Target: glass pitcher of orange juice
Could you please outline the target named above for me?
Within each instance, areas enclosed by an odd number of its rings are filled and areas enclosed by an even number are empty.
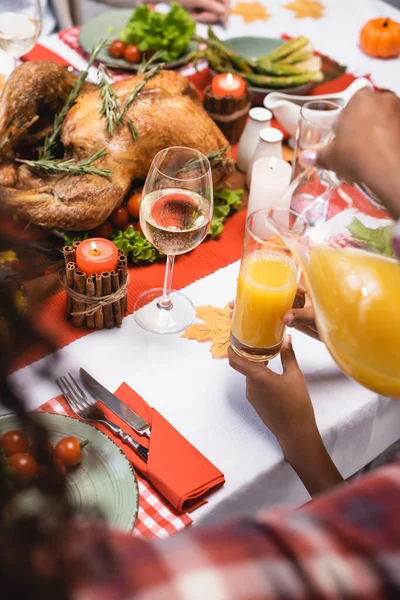
[[[263,209],[253,212],[247,219],[244,245],[231,331],[231,347],[240,355],[251,360],[265,362],[279,353],[284,333],[283,315],[291,308],[296,293],[300,272],[297,261],[285,243],[269,225],[268,210]],[[295,213],[283,209],[280,214],[281,225],[287,224],[296,217]],[[296,226],[300,230],[300,221]]]
[[[391,242],[392,221],[383,208],[373,203],[354,187],[341,184],[335,188],[318,195],[299,211],[291,224],[283,222],[278,209],[270,208],[268,215],[270,226],[288,245],[301,263],[307,286],[314,306],[319,332],[336,362],[345,373],[369,389],[386,396],[400,398],[400,263],[395,257]],[[297,206],[296,195],[300,190],[303,194],[308,179],[303,177],[301,181],[293,181],[287,193],[293,207]],[[316,179],[311,171],[308,175],[310,182]]]

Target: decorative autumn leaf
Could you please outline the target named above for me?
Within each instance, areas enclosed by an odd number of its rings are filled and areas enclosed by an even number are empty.
[[[228,303],[224,308],[215,307],[211,305],[196,307],[196,317],[204,322],[202,323],[196,323],[190,326],[181,337],[202,342],[212,342],[210,350],[213,358],[226,358],[229,345],[231,325],[231,310]]]
[[[235,15],[242,16],[245,23],[251,23],[259,20],[263,21],[267,21],[271,16],[266,7],[259,2],[237,2],[231,12]]]
[[[309,17],[314,19],[318,19],[324,16],[325,7],[322,3],[317,0],[295,0],[287,4],[283,5],[283,7],[294,12],[294,18],[299,19]]]

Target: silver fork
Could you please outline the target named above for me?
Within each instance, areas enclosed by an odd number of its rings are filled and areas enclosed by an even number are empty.
[[[148,458],[148,449],[134,440],[132,436],[124,432],[119,426],[105,418],[104,414],[95,404],[95,400],[88,397],[72,375],[69,373],[70,382],[65,375],[56,380],[56,382],[60,389],[66,401],[72,410],[80,420],[104,424],[117,436],[125,443],[130,446],[140,455],[143,460],[147,462]]]

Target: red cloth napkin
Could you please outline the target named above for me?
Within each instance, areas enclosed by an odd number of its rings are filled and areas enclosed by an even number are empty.
[[[21,57],[21,61],[50,61],[58,64],[64,66],[70,66],[70,63],[60,56],[51,50],[45,47],[40,44],[36,44],[32,50]]]
[[[117,397],[149,423],[152,427],[150,439],[135,434],[133,430],[102,404],[101,408],[108,419],[119,425],[125,432],[130,434],[140,443],[149,448],[149,456],[147,464],[142,460],[134,450],[113,436],[113,440],[117,443],[137,470],[141,472],[166,499],[179,511],[191,511],[205,503],[205,496],[223,485],[225,481],[224,475],[206,458],[183,437],[156,409],[152,408],[131,388],[124,382],[115,393]],[[98,428],[109,434],[109,430],[99,425]]]

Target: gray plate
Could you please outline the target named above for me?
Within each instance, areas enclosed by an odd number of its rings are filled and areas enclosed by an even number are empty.
[[[245,37],[238,37],[224,40],[224,42],[227,46],[236,53],[248,59],[256,59],[266,55],[276,48],[280,46],[285,42],[281,39],[277,38]],[[291,95],[304,95],[308,93],[315,84],[314,82],[309,82],[304,84],[292,87],[278,88],[258,87],[249,85],[249,90],[252,94],[253,103],[261,104],[266,94],[279,90]]]
[[[139,497],[138,486],[135,473],[131,464],[121,450],[109,437],[90,425],[74,418],[58,414],[42,413],[35,413],[34,418],[48,430],[50,440],[54,445],[64,436],[76,436],[80,441],[89,440],[89,444],[83,449],[84,455],[82,462],[75,468],[68,470],[67,491],[71,503],[74,507],[77,514],[83,513],[85,508],[96,507],[106,519],[111,528],[128,531],[132,531],[137,519],[139,504]],[[14,415],[5,415],[0,417],[0,436],[9,430],[21,428],[17,419]],[[31,505],[38,501],[37,496],[31,488],[26,490],[26,503]]]
[[[132,15],[132,10],[121,10],[108,11],[100,14],[83,25],[80,30],[79,39],[80,44],[86,53],[90,54],[93,48],[101,41],[107,38],[111,40],[118,39],[120,33]],[[114,58],[110,56],[107,49],[103,49],[98,56],[98,60],[108,66],[136,72],[139,68],[140,64],[129,63],[123,59]],[[197,43],[191,42],[183,55],[176,60],[165,64],[165,69],[173,69],[181,66],[185,64],[186,56],[191,52],[197,48]]]

